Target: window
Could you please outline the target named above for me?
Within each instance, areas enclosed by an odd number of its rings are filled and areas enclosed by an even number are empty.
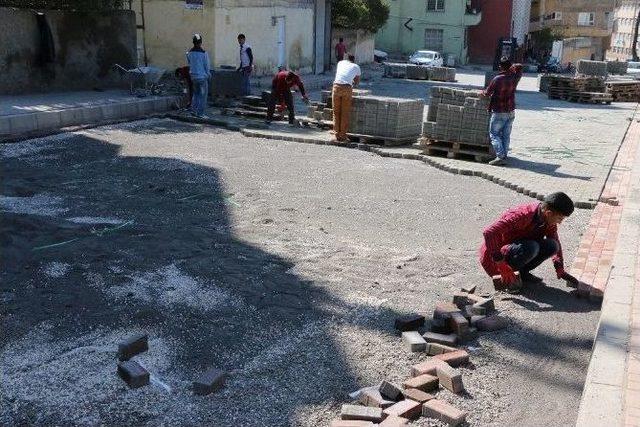
[[[445,4],[445,0],[427,0],[427,12],[444,12]]]
[[[425,29],[425,49],[437,51],[442,53],[443,47],[443,30],[439,29]]]
[[[578,25],[581,26],[593,26],[594,24],[595,13],[591,12],[580,12],[578,15]]]
[[[549,15],[548,19],[552,20],[561,21],[562,19],[562,12],[553,12]]]

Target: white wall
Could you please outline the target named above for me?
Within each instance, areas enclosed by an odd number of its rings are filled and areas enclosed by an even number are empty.
[[[373,62],[374,58],[375,34],[361,30],[354,30],[338,28],[333,28],[332,32],[331,57],[331,62],[336,64],[335,50],[335,46],[338,42],[339,38],[343,37],[346,45],[347,45],[347,54],[355,54],[356,63],[361,64],[365,64]]]

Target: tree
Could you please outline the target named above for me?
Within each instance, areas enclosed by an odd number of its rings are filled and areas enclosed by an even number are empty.
[[[381,0],[332,0],[332,21],[334,26],[337,27],[352,29],[363,29],[374,33],[385,24],[389,16],[389,6]]]

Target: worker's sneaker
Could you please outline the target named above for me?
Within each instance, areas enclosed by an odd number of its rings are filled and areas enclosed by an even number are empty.
[[[543,282],[543,279],[530,273],[531,272],[520,272],[520,276],[523,282],[531,283],[533,284],[537,284]]]
[[[497,157],[496,158],[488,162],[489,165],[496,166],[502,166],[506,164],[506,163],[505,159],[504,159]]]

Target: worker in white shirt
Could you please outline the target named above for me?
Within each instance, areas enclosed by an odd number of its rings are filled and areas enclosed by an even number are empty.
[[[354,63],[355,59],[354,55],[348,55],[348,59],[337,62],[336,74],[333,85],[332,92],[332,101],[334,125],[333,128],[337,141],[343,142],[347,141],[347,132],[349,128],[350,111],[352,102],[352,98],[353,86],[359,84],[361,73],[360,67]]]
[[[244,34],[239,34],[237,38],[240,48],[239,52],[240,54],[240,64],[238,68],[238,72],[240,72],[242,77],[242,87],[243,95],[246,96],[250,95],[250,76],[252,72],[253,66],[253,55],[252,51],[251,46],[246,43],[246,38]]]

